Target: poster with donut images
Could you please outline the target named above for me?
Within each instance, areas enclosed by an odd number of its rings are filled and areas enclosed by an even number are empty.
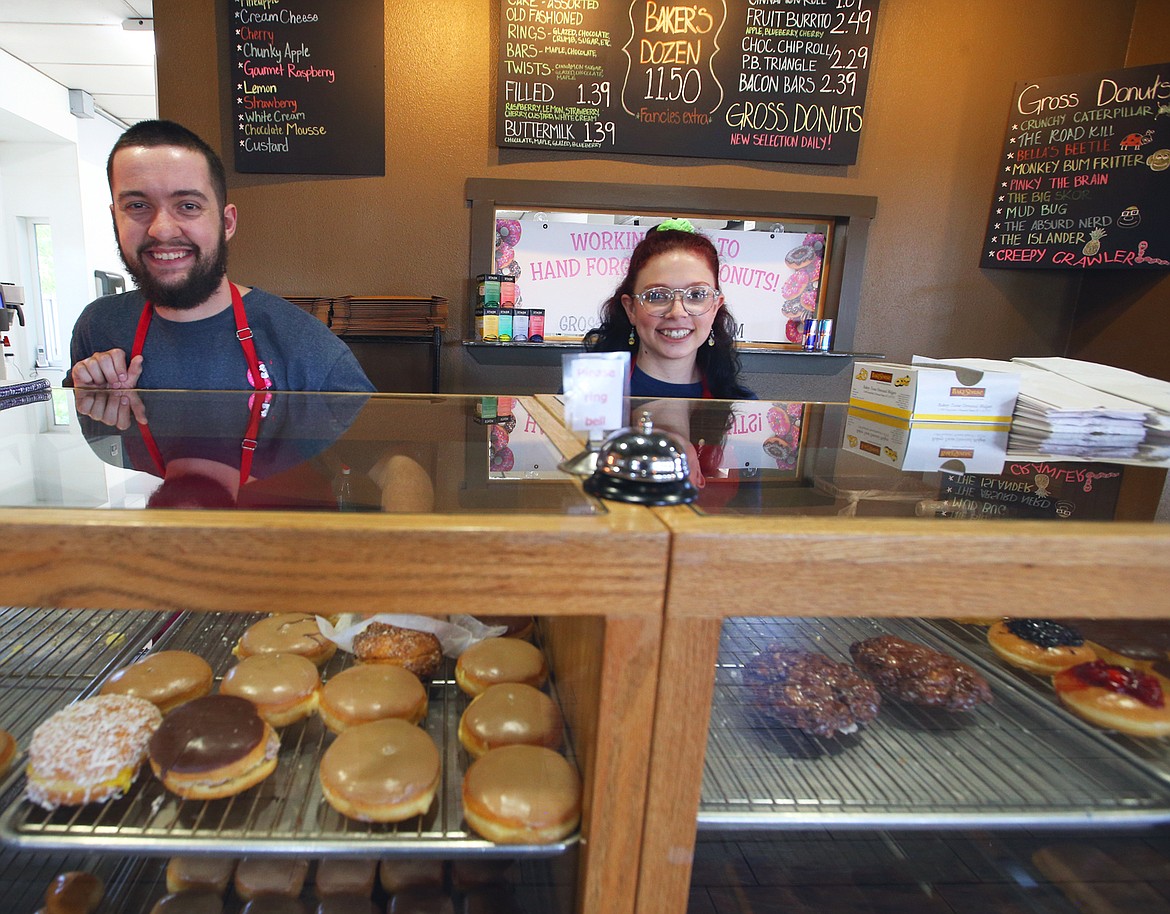
[[[1021,80],[1014,86],[1007,130],[981,257],[981,266],[1001,269],[1170,270],[1170,62],[1085,75]]]
[[[515,309],[538,309],[544,311],[544,340],[555,342],[580,340],[589,329],[598,326],[601,306],[625,276],[631,252],[649,228],[667,217],[635,217],[635,225],[593,224],[586,214],[547,212],[497,218],[492,272],[515,277]],[[800,347],[804,320],[824,316],[823,275],[831,238],[826,224],[794,223],[752,229],[734,228],[700,230],[711,239],[720,255],[719,284],[727,307],[736,320],[738,342]]]

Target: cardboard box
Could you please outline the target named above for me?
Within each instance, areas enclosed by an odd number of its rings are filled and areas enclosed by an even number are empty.
[[[967,368],[937,365],[932,366],[860,361],[854,364],[849,406],[870,410],[908,422],[970,422],[1009,425],[1020,386],[1019,374],[1005,372],[983,372]]]
[[[1009,425],[957,422],[904,422],[872,411],[850,408],[846,418],[843,449],[904,471],[971,473],[999,473],[1005,461]]]

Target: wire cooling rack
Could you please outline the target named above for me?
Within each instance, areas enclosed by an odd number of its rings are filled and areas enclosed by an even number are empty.
[[[14,800],[0,819],[0,838],[22,848],[82,850],[159,855],[200,852],[233,855],[287,854],[357,856],[398,854],[450,858],[464,854],[512,858],[554,856],[576,843],[576,836],[548,845],[494,845],[464,828],[461,798],[462,777],[470,761],[457,739],[457,724],[467,701],[454,682],[451,661],[445,661],[444,668],[429,686],[430,709],[424,726],[440,750],[443,775],[433,804],[427,814],[396,824],[366,823],[348,819],[332,809],[322,796],[318,778],[319,760],[333,738],[316,715],[280,730],[281,748],[276,771],[258,785],[234,797],[212,801],[187,801],[167,792],[145,767],[126,796],[114,801],[47,812],[21,799]],[[230,652],[244,629],[261,616],[222,613],[185,615],[156,642],[156,648],[189,650],[205,658],[220,676],[235,662]],[[350,655],[339,652],[321,672],[325,680],[350,665]],[[575,762],[568,733],[565,754]]]
[[[1072,718],[1038,690],[965,649],[929,623],[913,620],[737,618],[724,622],[701,796],[699,827],[952,827],[1082,826],[1091,823],[1146,825],[1170,820],[1170,788],[1157,772],[1113,739]],[[994,702],[957,714],[884,700],[878,718],[852,735],[822,739],[779,726],[754,707],[742,673],[746,661],[776,641],[795,649],[818,651],[836,660],[850,662],[849,644],[878,634],[891,634],[935,647],[976,665],[991,683]]]

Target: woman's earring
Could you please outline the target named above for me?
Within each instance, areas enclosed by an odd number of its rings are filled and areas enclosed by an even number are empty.
[[[636,338],[634,329],[631,327],[628,339],[628,344],[630,347],[634,347],[636,343]]]
[[[707,342],[707,345],[713,347],[715,344],[715,336],[713,328],[711,329]]]

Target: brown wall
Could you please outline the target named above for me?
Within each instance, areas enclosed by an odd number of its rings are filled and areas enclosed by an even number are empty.
[[[494,51],[498,2],[386,0],[387,174],[383,179],[231,175],[232,197],[241,210],[241,231],[232,244],[232,277],[285,294],[438,294],[450,299],[452,331],[444,355],[444,390],[473,392],[555,390],[555,373],[481,366],[458,345],[467,325],[469,213],[463,201],[468,176],[875,195],[879,202],[869,241],[856,349],[903,360],[911,355],[1008,357],[1062,354],[1073,337],[1076,314],[1099,316],[1119,307],[1164,312],[1168,286],[1165,275],[1116,283],[1100,273],[1082,290],[1081,274],[1061,271],[985,270],[977,265],[1014,83],[1019,78],[1090,72],[1126,66],[1132,28],[1146,20],[1165,24],[1164,0],[966,0],[883,0],[858,163],[850,167],[722,162],[678,156],[618,156],[498,149],[494,144]],[[230,169],[230,127],[219,73],[226,71],[225,0],[155,4],[160,112],[190,126],[223,151]],[[749,377],[764,396],[785,396],[785,379]],[[1166,42],[1149,41],[1143,57],[1165,50]],[[1113,292],[1120,286],[1129,305],[1119,305]]]

